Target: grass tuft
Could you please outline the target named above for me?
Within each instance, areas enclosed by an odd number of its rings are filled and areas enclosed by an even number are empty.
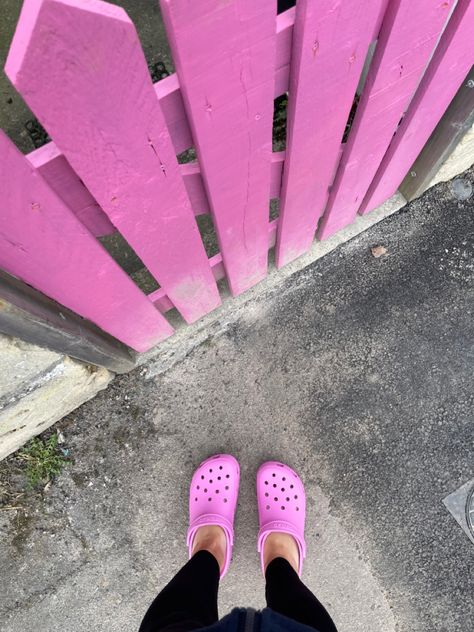
[[[18,454],[18,458],[26,463],[26,475],[29,488],[35,488],[41,485],[45,485],[55,477],[58,476],[67,462],[67,460],[58,447],[58,438],[57,434],[53,434],[46,441],[39,438],[32,438]]]

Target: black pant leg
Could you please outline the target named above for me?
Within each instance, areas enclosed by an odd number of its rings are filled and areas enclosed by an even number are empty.
[[[266,598],[268,607],[277,612],[300,623],[314,628],[321,632],[338,632],[330,616],[324,607],[308,588],[304,585],[296,572],[284,558],[275,558],[266,568]]]
[[[212,554],[206,551],[199,551],[191,559],[175,576],[171,581],[158,595],[149,608],[142,622],[139,632],[156,632],[166,630],[176,632],[186,632],[211,625],[218,620],[218,614],[217,599],[220,574],[218,562]]]

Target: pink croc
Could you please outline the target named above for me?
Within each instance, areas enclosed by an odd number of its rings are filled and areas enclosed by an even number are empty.
[[[195,472],[191,481],[189,503],[190,524],[187,535],[187,542],[191,558],[194,536],[197,529],[203,526],[216,525],[221,527],[225,532],[227,543],[225,564],[220,577],[225,575],[229,567],[232,555],[232,549],[234,538],[234,519],[238,496],[240,468],[236,459],[230,455],[215,455],[202,462]]]
[[[265,575],[263,555],[264,544],[268,535],[273,532],[287,533],[293,536],[297,543],[299,551],[299,567],[298,572],[301,577],[303,560],[306,553],[306,547],[304,537],[306,502],[304,486],[298,475],[286,465],[278,462],[267,462],[262,464],[257,473],[257,494],[260,530],[258,537],[258,550],[261,555],[262,570]]]

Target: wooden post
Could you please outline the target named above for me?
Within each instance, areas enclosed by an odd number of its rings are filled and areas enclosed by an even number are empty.
[[[450,105],[418,157],[415,161],[399,188],[406,199],[410,201],[420,196],[428,187],[441,166],[451,154],[464,135],[474,123],[474,66],[466,78]]]
[[[117,373],[125,373],[135,367],[135,354],[129,348],[110,336],[88,321],[80,317],[73,312],[53,301],[24,283],[0,269],[0,332],[52,350],[78,359],[88,363],[99,365]]]

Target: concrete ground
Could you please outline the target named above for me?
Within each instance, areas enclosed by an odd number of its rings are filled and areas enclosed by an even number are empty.
[[[268,457],[287,461],[300,472],[306,484],[309,506],[307,529],[308,553],[303,577],[333,615],[340,632],[466,632],[472,628],[474,546],[442,504],[443,498],[473,476],[474,200],[459,201],[449,183],[436,186],[423,197],[299,273],[249,307],[245,316],[217,337],[208,339],[166,373],[157,377],[153,362],[115,380],[109,388],[60,423],[72,461],[44,495],[27,494],[21,501],[26,510],[1,512],[1,581],[0,627],[3,632],[64,632],[124,632],[136,629],[149,601],[185,560],[187,486],[195,465],[210,454],[223,451],[236,455],[242,464],[242,487],[236,524],[237,536],[233,567],[221,586],[220,602],[222,615],[234,605],[263,606],[263,588],[255,546],[257,519],[253,480],[258,465]],[[376,260],[369,251],[373,245],[384,245],[389,254]]]

